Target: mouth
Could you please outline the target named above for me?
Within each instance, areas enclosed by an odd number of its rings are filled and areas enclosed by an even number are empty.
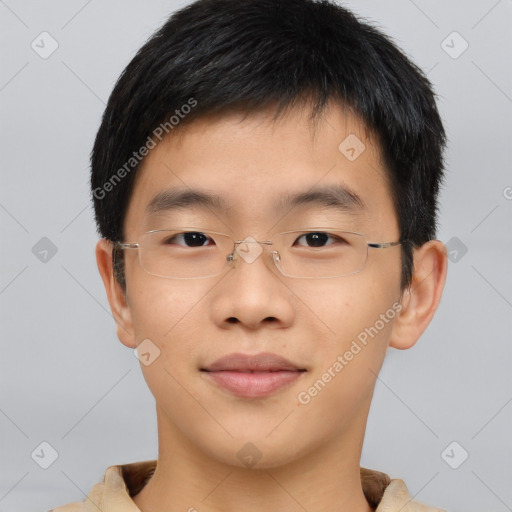
[[[267,353],[263,353],[256,355],[232,354],[219,359],[212,364],[200,370],[211,382],[237,396],[247,398],[260,398],[272,394],[296,381],[307,370],[275,354]]]

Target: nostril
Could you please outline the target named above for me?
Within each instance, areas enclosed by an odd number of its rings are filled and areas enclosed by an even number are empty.
[[[238,321],[238,319],[234,317],[231,317],[226,320],[230,323],[237,323]]]

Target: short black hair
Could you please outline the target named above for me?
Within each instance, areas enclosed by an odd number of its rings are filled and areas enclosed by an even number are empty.
[[[203,116],[218,115],[235,110],[249,113],[275,107],[276,118],[286,109],[306,102],[312,105],[312,119],[319,116],[329,99],[353,110],[378,139],[398,220],[402,245],[401,291],[410,286],[413,266],[413,249],[434,238],[436,233],[438,192],[444,177],[443,151],[446,144],[446,136],[436,105],[436,96],[427,77],[395,44],[391,39],[344,7],[327,0],[198,0],[171,15],[164,25],[144,44],[121,74],[110,96],[91,154],[91,187],[98,233],[113,242],[124,241],[123,223],[140,162],[150,146],[166,135]],[[125,287],[122,253],[115,270],[117,280]]]

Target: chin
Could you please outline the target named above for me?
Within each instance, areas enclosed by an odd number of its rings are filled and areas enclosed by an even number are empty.
[[[278,443],[269,441],[267,437],[268,431],[259,436],[248,436],[247,434],[239,438],[234,438],[224,442],[221,451],[218,445],[212,450],[212,439],[210,438],[204,441],[209,444],[205,449],[209,456],[221,463],[238,468],[244,468],[250,470],[261,470],[281,467],[294,462],[302,456],[307,451],[306,447],[298,447],[296,440],[291,434],[286,436],[288,441]]]

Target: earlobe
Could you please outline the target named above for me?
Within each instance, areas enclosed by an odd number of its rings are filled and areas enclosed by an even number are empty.
[[[447,253],[444,244],[438,240],[431,240],[414,251],[414,268],[410,288],[404,292],[401,302],[402,306],[399,316],[395,319],[389,345],[394,348],[401,349],[407,349],[414,346],[431,321],[440,302],[447,274]]]
[[[114,277],[112,259],[112,242],[102,237],[96,244],[96,257],[98,269],[102,279],[112,313],[117,326],[117,334],[120,341],[129,348],[136,348],[135,338],[133,328],[131,310],[124,291],[122,287]]]

